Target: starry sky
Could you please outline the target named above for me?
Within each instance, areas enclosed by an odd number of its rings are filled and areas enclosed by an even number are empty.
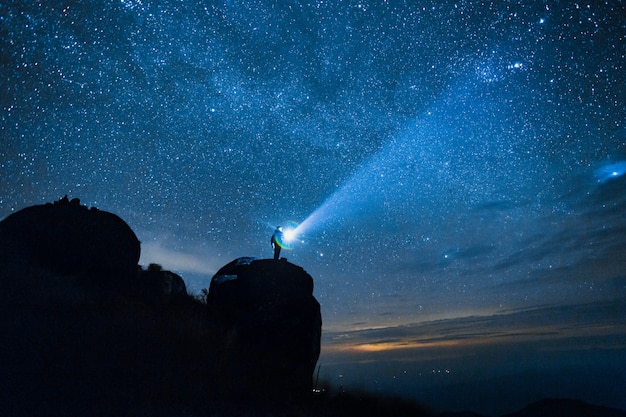
[[[322,376],[336,385],[375,380],[375,390],[427,392],[426,388],[497,376],[472,369],[463,358],[493,358],[496,346],[504,346],[533,373],[538,367],[540,352],[557,352],[572,360],[550,361],[554,375],[577,364],[606,363],[604,379],[618,390],[626,387],[626,378],[611,374],[608,362],[626,367],[626,29],[624,1],[252,1],[142,0],[6,1],[0,4],[0,218],[31,205],[54,201],[65,195],[118,215],[128,222],[142,242],[142,265],[154,262],[182,275],[190,291],[199,294],[219,267],[240,256],[271,257],[270,236],[276,226],[299,222],[294,248],[281,254],[312,274],[324,321]],[[575,395],[589,390],[572,385],[556,394]],[[626,408],[608,393],[597,401]],[[459,405],[492,412],[509,411],[484,408],[467,401]],[[497,369],[517,372],[504,357]],[[423,385],[411,386],[426,373],[432,374]]]

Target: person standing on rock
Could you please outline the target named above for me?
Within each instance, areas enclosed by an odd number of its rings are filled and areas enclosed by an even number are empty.
[[[281,243],[283,240],[283,234],[282,227],[278,226],[277,226],[271,238],[270,242],[272,247],[273,247],[274,253],[274,260],[278,260],[280,255],[281,247]]]

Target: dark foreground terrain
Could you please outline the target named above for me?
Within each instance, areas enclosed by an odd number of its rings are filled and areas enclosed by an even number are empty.
[[[329,388],[313,394],[313,375],[320,350],[321,321],[320,306],[313,296],[313,280],[303,269],[284,260],[235,259],[215,274],[205,300],[188,295],[182,278],[155,265],[139,266],[140,242],[125,222],[113,214],[80,205],[80,201],[64,198],[52,204],[29,207],[0,221],[0,318],[3,338],[0,347],[0,416],[403,416],[434,416],[432,411],[410,401],[355,392],[334,392]],[[508,416],[626,416],[624,412],[568,400],[544,400]],[[444,414],[469,417],[472,413]]]

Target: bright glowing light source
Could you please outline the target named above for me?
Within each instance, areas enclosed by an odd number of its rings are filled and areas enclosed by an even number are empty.
[[[285,229],[283,233],[285,243],[286,242],[290,242],[294,240],[296,236],[295,229]]]
[[[293,244],[297,237],[297,233],[298,223],[293,221],[289,221],[286,226],[282,227],[282,232],[281,236],[279,236],[277,241],[278,245],[287,250],[293,249]]]

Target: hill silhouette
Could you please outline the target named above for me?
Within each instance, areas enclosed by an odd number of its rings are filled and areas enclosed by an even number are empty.
[[[376,396],[360,392],[312,393],[312,378],[320,350],[321,320],[320,307],[313,295],[313,278],[300,267],[283,260],[237,258],[220,269],[212,279],[206,302],[188,294],[181,277],[156,265],[139,266],[140,243],[133,231],[118,215],[80,205],[80,200],[65,197],[54,203],[28,207],[0,221],[0,317],[3,339],[0,345],[0,414],[10,416],[177,416],[282,415],[305,416],[431,416],[435,413],[408,400]],[[573,416],[574,410],[592,411],[594,416],[625,416],[618,411],[569,402],[564,404]],[[537,410],[555,410],[559,403],[543,403],[522,411],[514,416],[537,416]]]

